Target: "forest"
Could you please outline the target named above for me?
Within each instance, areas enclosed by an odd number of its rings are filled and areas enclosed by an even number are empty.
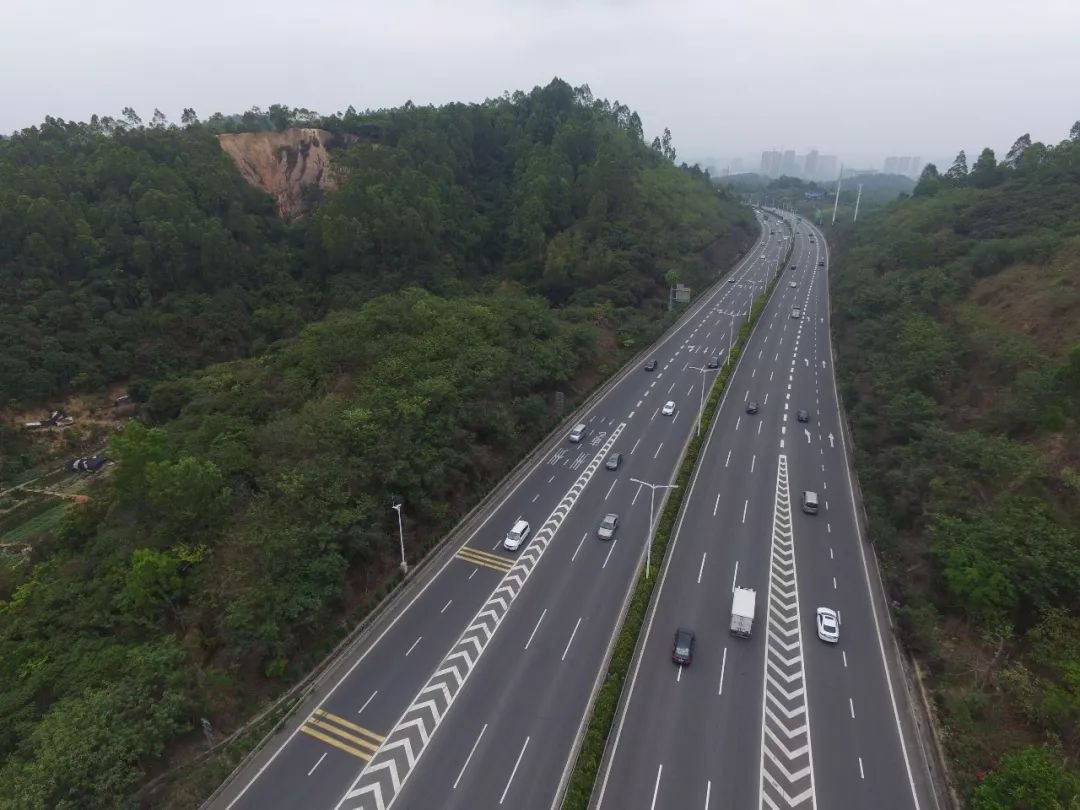
[[[196,805],[216,783],[188,777],[147,798],[139,788],[200,750],[202,717],[225,735],[308,670],[397,580],[397,522],[391,504],[404,503],[406,554],[414,563],[561,418],[552,405],[557,391],[572,405],[668,324],[668,285],[676,278],[700,291],[758,235],[755,217],[697,167],[678,166],[669,133],[646,144],[638,114],[555,79],[549,86],[477,103],[321,115],[282,107],[202,120],[190,109],[177,127],[157,115],[146,125],[132,112],[83,124],[52,119],[0,142],[0,403],[10,408],[48,405],[120,382],[141,405],[141,415],[108,440],[113,466],[53,528],[21,539],[24,553],[0,555],[0,808],[184,807]],[[334,157],[348,178],[296,223],[278,221],[271,198],[247,186],[215,141],[218,132],[281,129],[298,123],[350,136]],[[22,432],[0,426],[1,475],[12,480],[41,460]]]
[[[1080,298],[1080,121],[1061,144],[1043,144],[1021,135],[1002,161],[985,148],[970,169],[963,151],[946,172],[928,164],[912,194],[837,230],[832,284],[835,334],[842,391],[854,431],[856,466],[867,506],[871,537],[881,558],[904,640],[925,670],[958,791],[974,810],[1075,807],[1080,791]]]

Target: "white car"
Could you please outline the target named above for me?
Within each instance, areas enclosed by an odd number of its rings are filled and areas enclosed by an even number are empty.
[[[789,281],[789,287],[792,288],[796,288],[797,286],[797,282],[793,281]]]
[[[675,410],[675,405],[674,401],[667,401],[663,407],[661,411],[662,415],[668,416],[673,414]]]
[[[837,614],[834,610],[826,607],[819,607],[816,612],[817,630],[818,637],[825,642],[833,643],[837,643],[839,639],[839,622]]]
[[[767,259],[766,254],[761,254],[760,257],[760,259]]]
[[[800,319],[802,314],[802,309],[797,307],[792,309],[790,317],[796,319]]]
[[[515,551],[527,540],[530,534],[531,530],[529,523],[522,519],[518,519],[504,540],[503,546],[506,550]]]

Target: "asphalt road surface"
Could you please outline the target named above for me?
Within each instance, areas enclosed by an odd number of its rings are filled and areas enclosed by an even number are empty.
[[[935,807],[918,741],[910,732],[910,712],[893,661],[886,615],[874,609],[881,596],[858,529],[834,383],[828,319],[828,249],[819,231],[798,221],[795,252],[750,341],[711,432],[673,538],[641,652],[633,665],[593,805],[608,810],[671,808],[845,808],[882,810]],[[749,640],[729,634],[733,587],[756,590],[755,624]],[[679,625],[696,631],[696,651],[690,667],[676,667],[671,658],[673,635]],[[815,621],[819,606],[833,608],[840,616],[839,643],[819,641]],[[802,492],[816,491],[820,504],[817,515],[801,511]],[[748,400],[761,403],[756,415],[745,412]],[[807,422],[797,420],[799,409],[807,411]]]
[[[391,609],[369,641],[341,666],[342,676],[317,693],[309,706],[232,778],[211,806],[239,808],[550,808],[570,767],[573,748],[636,571],[642,562],[650,515],[650,490],[630,479],[669,484],[696,421],[704,376],[710,384],[715,373],[696,371],[714,358],[724,363],[732,334],[747,317],[751,300],[788,243],[789,232],[772,218],[759,243],[731,273],[690,308],[690,315],[655,345],[656,371],[632,368],[582,417],[588,430],[581,444],[558,438],[445,564],[420,574],[427,582],[410,600]],[[501,548],[506,533],[519,517],[530,522],[533,535],[514,553]],[[606,513],[620,516],[614,539],[600,540],[595,531]],[[777,325],[768,348],[787,351],[795,334]],[[608,471],[603,462],[613,451],[624,454],[620,469]],[[716,584],[723,558],[707,565],[708,582]],[[776,394],[763,412],[765,421],[782,405]],[[745,359],[736,378],[740,381],[756,367]],[[747,421],[733,436],[750,435],[758,426]],[[731,492],[724,492],[724,510],[737,508]],[[660,413],[667,400],[676,403],[672,416]],[[736,407],[734,389],[725,413]]]

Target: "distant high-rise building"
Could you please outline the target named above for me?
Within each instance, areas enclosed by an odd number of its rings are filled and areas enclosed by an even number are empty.
[[[788,150],[783,153],[783,156],[780,174],[788,176],[797,176],[796,156],[794,150]]]
[[[885,158],[884,167],[884,173],[889,174],[895,174],[913,177],[918,177],[924,165],[922,161],[921,157],[909,156],[891,156]]]
[[[762,153],[761,164],[761,174],[770,177],[775,177],[779,176],[782,157],[780,152],[776,151],[766,151]]]
[[[833,155],[819,155],[817,162],[817,175],[818,179],[828,182],[836,180],[839,172],[839,164],[837,156]]]
[[[733,158],[729,163],[728,169],[731,174],[738,174],[743,172],[743,160],[740,158]]]
[[[911,157],[910,159],[907,173],[909,177],[916,178],[920,176],[924,165],[921,157]]]
[[[817,176],[818,162],[818,154],[817,150],[810,150],[805,156],[803,164],[803,178],[810,180],[815,180]]]

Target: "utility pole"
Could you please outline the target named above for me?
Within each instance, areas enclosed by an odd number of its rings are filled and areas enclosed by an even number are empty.
[[[644,486],[648,486],[651,490],[650,499],[650,519],[646,539],[646,578],[649,579],[651,575],[650,563],[651,553],[651,541],[654,531],[654,498],[656,489],[673,489],[679,487],[676,485],[662,485],[654,484],[637,479],[631,478],[630,480]]]
[[[831,224],[835,224],[836,219],[839,195],[842,181],[843,165],[841,165],[840,174],[838,178],[835,198]]]
[[[857,218],[859,209],[859,205],[861,198],[861,193],[863,185],[861,182],[858,186],[858,190],[855,208],[853,219],[853,222],[857,222]]]

